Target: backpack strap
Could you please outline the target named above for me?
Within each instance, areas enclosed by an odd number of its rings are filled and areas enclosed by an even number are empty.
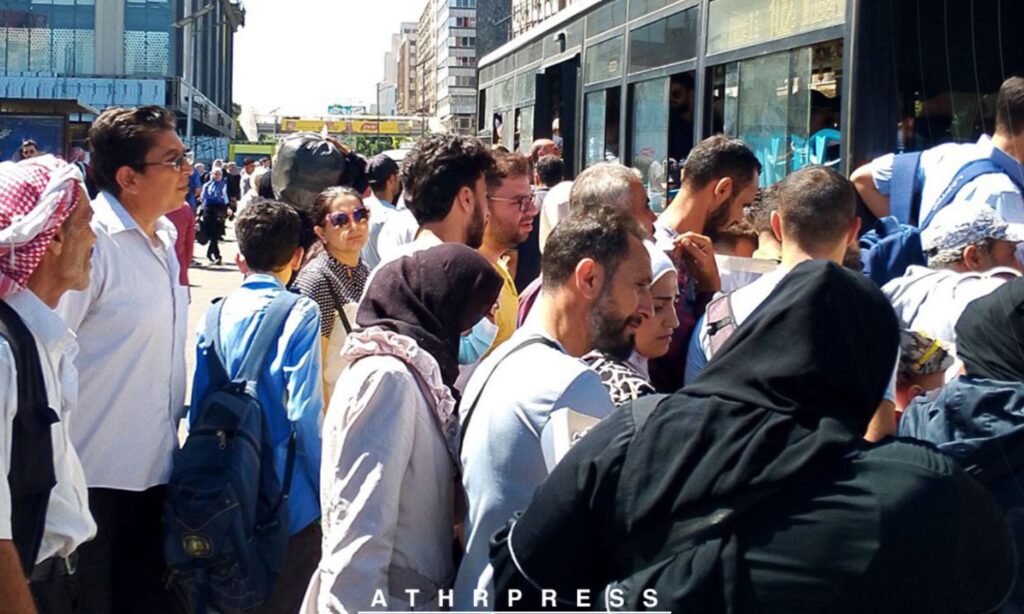
[[[11,498],[11,520],[12,538],[25,573],[29,574],[34,567],[44,533],[46,516],[52,489],[56,484],[53,454],[51,425],[58,422],[58,416],[49,405],[40,358],[34,337],[15,310],[4,301],[0,301],[0,335],[8,341],[15,362],[17,395],[17,409],[14,417],[8,475],[0,478],[8,480]]]
[[[629,409],[632,415],[635,429],[634,433],[638,433],[643,427],[660,402],[668,396],[667,394],[650,394],[628,402],[630,406]]]
[[[969,162],[959,169],[954,177],[937,200],[924,221],[918,228],[922,229],[926,228],[940,211],[953,202],[958,193],[969,183],[977,178],[987,174],[1002,173],[1002,169],[990,159],[984,158]]]
[[[528,338],[499,359],[496,362],[482,384],[476,397],[466,412],[465,418],[461,426],[459,438],[459,450],[461,451],[469,425],[480,399],[490,380],[501,365],[509,356],[525,348],[533,345],[542,344],[562,352],[563,350],[553,341],[541,335],[535,335]]]
[[[922,152],[912,152],[894,156],[889,198],[890,202],[890,215],[894,216],[901,224],[916,225],[918,220],[919,212],[919,203],[915,197],[916,191],[918,169]]]
[[[706,315],[711,355],[713,357],[732,335],[738,327],[731,303],[731,293],[724,293],[711,301],[706,309]]]

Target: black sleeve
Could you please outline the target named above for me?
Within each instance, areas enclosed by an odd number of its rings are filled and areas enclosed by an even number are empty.
[[[559,463],[538,490],[532,502],[514,524],[497,533],[491,541],[491,557],[494,570],[495,610],[542,610],[541,589],[557,590],[560,600],[558,609],[576,609],[577,589],[591,588],[593,605],[598,605],[600,591],[607,582],[607,553],[602,545],[608,537],[615,508],[615,493],[629,441],[633,433],[631,416],[627,411],[617,410],[588,433]],[[513,588],[522,591],[523,599],[509,606],[508,594]]]
[[[956,610],[960,612],[993,612],[1009,598],[1017,575],[1017,555],[1014,543],[1014,537],[1006,521],[1004,513],[990,493],[962,470],[956,469],[955,474],[959,493],[958,502],[957,526],[951,528],[956,540],[956,568],[959,572],[955,589],[959,602]]]

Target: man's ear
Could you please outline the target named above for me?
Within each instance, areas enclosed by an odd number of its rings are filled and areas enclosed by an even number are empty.
[[[303,260],[305,254],[305,250],[301,247],[297,247],[293,256],[292,260],[290,264],[290,269],[293,271],[297,271],[301,268]]]
[[[963,255],[963,261],[966,268],[970,271],[979,271],[985,268],[983,260],[982,250],[980,249],[978,245],[972,244],[964,248]]]
[[[777,210],[770,213],[770,224],[773,234],[778,242],[781,244],[782,240],[782,218]]]
[[[463,186],[456,195],[457,204],[467,216],[471,216],[475,205],[474,195],[472,190],[469,187]]]
[[[728,200],[733,194],[734,188],[734,184],[731,177],[722,177],[716,182],[714,192],[715,207],[717,207]]]
[[[604,268],[594,260],[590,258],[585,258],[577,263],[574,273],[574,282],[579,293],[585,298],[592,301],[596,300],[600,294],[606,281]]]
[[[251,272],[244,257],[243,257],[241,253],[237,253],[235,258],[236,264],[239,270],[244,276],[248,276]]]
[[[135,169],[125,165],[118,168],[114,177],[122,192],[126,192],[130,194],[135,194],[138,192],[139,174]]]
[[[848,248],[857,245],[859,233],[862,223],[860,217],[855,217],[851,222],[849,230],[846,239],[846,244]]]

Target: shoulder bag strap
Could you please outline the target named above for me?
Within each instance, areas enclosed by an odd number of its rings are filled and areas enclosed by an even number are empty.
[[[215,299],[207,312],[205,329],[209,337],[206,352],[212,351],[212,355],[208,355],[206,361],[208,378],[211,388],[226,384],[230,379],[227,372],[221,340],[220,322],[224,301],[223,296]]]
[[[327,287],[335,303],[335,308],[346,334],[350,334],[352,332],[353,328],[347,317],[344,308],[346,304],[337,293],[331,282],[331,278],[327,277]]]
[[[461,451],[469,425],[480,399],[490,380],[501,365],[509,356],[529,346],[539,344],[543,344],[554,349],[561,350],[555,342],[540,335],[536,335],[528,338],[519,345],[500,358],[494,365],[491,370],[487,375],[475,398],[466,412],[465,418],[461,425],[459,437],[459,449]]]
[[[919,206],[915,206],[917,199],[915,199],[918,169],[922,152],[910,152],[912,153],[899,154],[894,157],[890,187],[890,215],[894,216],[902,224],[916,225],[918,220]]]
[[[967,184],[981,176],[988,174],[1002,173],[1001,168],[988,158],[970,161],[959,169],[953,179],[940,196],[924,221],[920,226],[921,230],[926,228],[940,211],[948,205],[952,203],[957,195]]]

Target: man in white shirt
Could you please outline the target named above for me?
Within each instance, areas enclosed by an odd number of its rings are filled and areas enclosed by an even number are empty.
[[[468,549],[456,576],[454,610],[493,609],[494,604],[477,599],[477,591],[490,592],[489,541],[491,535],[528,504],[533,493],[559,459],[585,430],[615,409],[599,376],[579,359],[595,348],[625,358],[633,351],[635,330],[652,312],[650,259],[644,246],[646,232],[621,208],[605,206],[567,217],[554,230],[543,261],[543,289],[527,324],[482,362],[470,380],[461,403],[463,481],[469,504],[465,525]]]
[[[903,328],[923,332],[952,347],[956,341],[955,326],[968,303],[992,292],[1008,280],[1020,275],[1022,267],[1015,255],[1018,244],[1024,240],[1024,225],[1009,224],[992,208],[985,204],[955,201],[938,213],[932,222],[921,234],[922,246],[928,259],[928,267],[910,266],[904,275],[889,282],[882,289],[892,303]]]
[[[917,172],[915,186],[921,195],[919,219],[923,221],[961,168],[973,160],[988,159],[1003,172],[984,174],[967,183],[957,193],[957,199],[987,205],[993,208],[1007,221],[1013,223],[1024,223],[1024,199],[1021,188],[1024,183],[1024,77],[1010,77],[1002,85],[995,101],[996,121],[993,136],[982,135],[976,143],[956,144],[944,144],[922,152]],[[894,161],[894,154],[886,154],[855,170],[851,178],[860,196],[870,211],[877,217],[890,215],[890,192]]]
[[[88,290],[68,293],[57,309],[78,337],[81,351],[76,361],[81,377],[79,407],[71,421],[71,435],[81,458],[89,488],[90,506],[98,526],[97,538],[81,549],[80,571],[87,612],[169,612],[171,600],[163,582],[162,508],[184,406],[188,289],[178,284],[179,266],[174,249],[176,235],[173,225],[162,216],[180,207],[188,189],[191,161],[177,134],[175,114],[158,106],[109,110],[101,114],[90,130],[95,180],[101,191],[93,205],[97,241],[92,257],[92,281]]]
[[[87,193],[77,168],[45,155],[19,164],[0,164],[0,303],[0,315],[8,331],[23,330],[25,337],[13,343],[29,343],[33,347],[17,346],[23,361],[34,348],[38,366],[17,361],[12,341],[0,334],[0,485],[0,609],[12,614],[80,612],[78,579],[75,574],[79,545],[95,536],[96,526],[89,511],[86,484],[82,468],[68,433],[68,418],[76,409],[77,374],[72,363],[77,348],[74,336],[53,309],[65,291],[85,288],[90,282],[90,252],[97,238],[90,227],[91,213]],[[32,381],[37,367],[46,406],[24,407],[19,401],[29,392],[18,384]],[[34,432],[25,428],[41,417],[49,427]]]

